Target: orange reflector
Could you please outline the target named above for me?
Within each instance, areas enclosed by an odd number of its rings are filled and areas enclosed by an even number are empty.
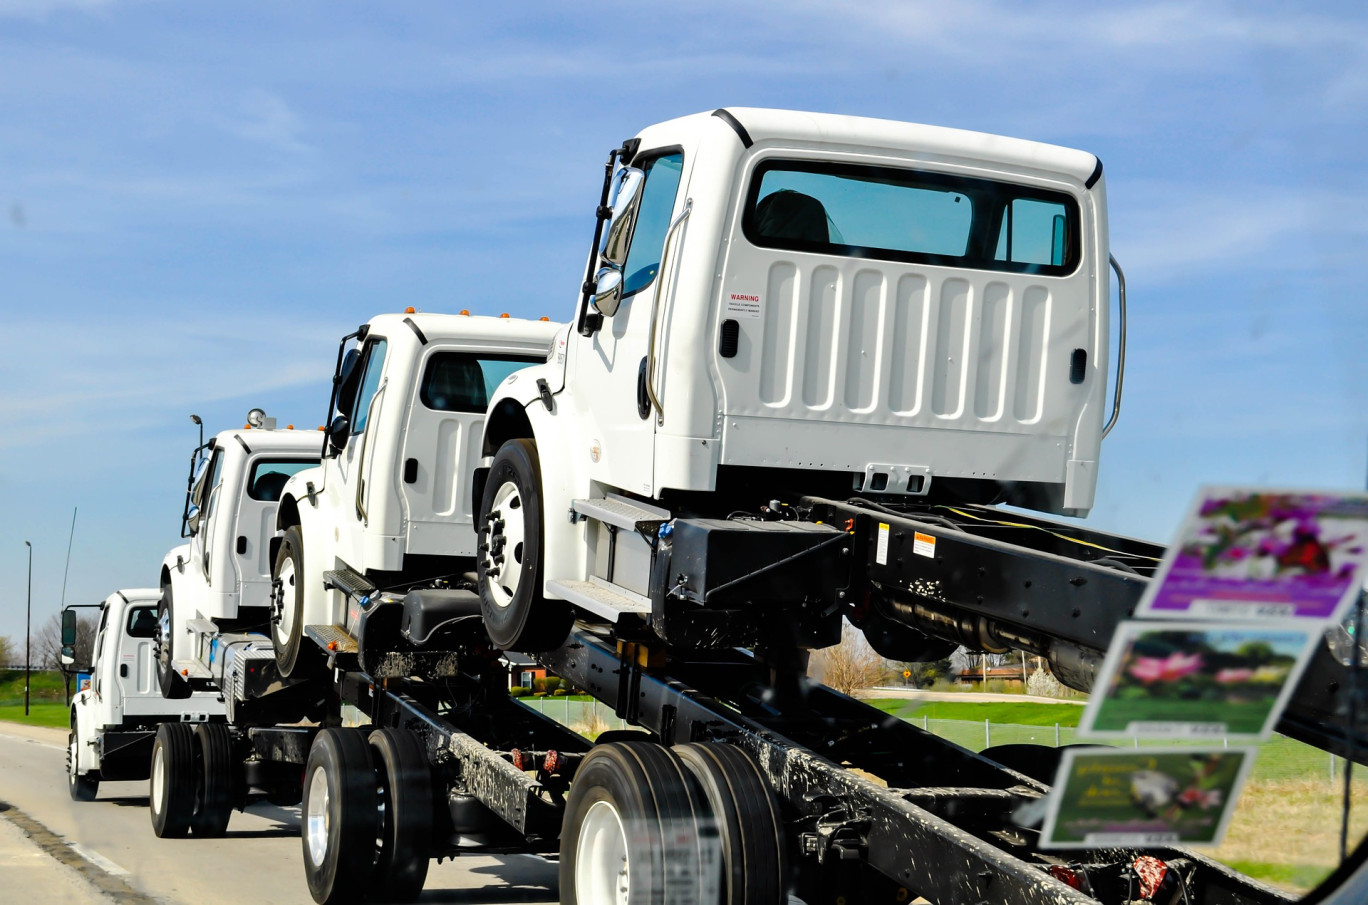
[[[188,669],[183,669],[182,668],[181,673],[183,677],[188,677]]]
[[[293,424],[289,424],[286,428],[288,430],[293,430],[295,429]]]
[[[322,432],[326,430],[326,426],[318,426],[316,431]]]
[[[327,649],[331,651],[336,651],[338,647],[337,641],[330,641],[327,645]]]
[[[510,316],[507,312],[500,314],[500,318],[509,318]]]
[[[252,429],[251,425],[248,423],[249,424],[244,424],[244,429],[248,430]]]
[[[543,322],[549,322],[549,319],[550,320],[548,316],[543,316],[538,319]]]
[[[404,309],[404,313],[408,314],[412,314],[416,313],[416,309],[412,306],[409,306]]]
[[[465,316],[470,316],[470,312],[468,309],[464,309],[459,312],[460,315]]]

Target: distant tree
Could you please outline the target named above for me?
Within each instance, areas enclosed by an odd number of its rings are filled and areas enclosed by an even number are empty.
[[[840,643],[832,647],[814,652],[810,659],[809,673],[816,680],[846,694],[874,686],[883,678],[887,670],[887,662],[870,648],[862,633],[848,624],[844,624]]]
[[[0,636],[0,668],[6,667],[14,665],[14,658],[12,642],[7,636]]]
[[[62,646],[61,639],[61,615],[54,615],[33,634],[31,659],[34,666],[40,668],[53,669],[61,667],[60,655]],[[78,617],[75,650],[75,662],[80,665],[90,665],[98,624],[96,619],[91,617]],[[22,659],[22,649],[18,653]]]

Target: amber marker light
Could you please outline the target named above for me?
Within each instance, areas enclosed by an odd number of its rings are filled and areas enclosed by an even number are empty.
[[[417,312],[414,306],[409,306],[404,309],[404,313],[409,314],[413,314]]]

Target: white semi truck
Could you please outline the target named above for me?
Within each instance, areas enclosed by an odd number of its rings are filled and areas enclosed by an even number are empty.
[[[148,779],[150,773],[151,753],[157,729],[166,722],[185,723],[186,733],[226,713],[224,703],[218,691],[202,691],[178,700],[165,699],[157,682],[154,653],[160,591],[155,588],[117,590],[99,605],[98,625],[90,664],[82,664],[89,672],[89,682],[71,698],[67,767],[69,790],[74,801],[91,801],[97,796],[100,780],[121,781]],[[63,610],[63,645],[74,644],[77,612],[84,607],[77,605]],[[70,651],[63,656],[66,666],[75,665]]]
[[[1151,579],[1161,546],[983,505],[993,500],[1078,515],[1091,507],[1098,447],[1119,406],[1119,382],[1108,400],[1108,248],[1100,162],[1086,153],[953,130],[776,111],[722,110],[651,127],[610,154],[585,284],[573,324],[561,328],[412,314],[376,317],[339,350],[324,464],[293,476],[277,509],[272,681],[242,681],[264,654],[259,636],[211,636],[236,746],[256,772],[302,773],[302,854],[309,890],[317,903],[415,899],[431,859],[473,852],[560,852],[561,901],[780,903],[792,891],[808,903],[904,901],[1126,905],[1138,858],[1157,858],[1175,878],[1175,902],[1269,905],[1287,898],[1201,855],[1173,847],[1081,851],[1066,863],[1041,847],[1036,826],[1015,816],[1039,807],[1059,757],[1051,746],[1006,746],[976,754],[801,677],[803,650],[832,643],[848,617],[884,652],[910,660],[952,644],[1038,652],[1072,686],[1089,687],[1098,658]],[[497,648],[521,649],[638,728],[589,741],[510,698]],[[1345,669],[1323,656],[1282,720],[1281,730],[1363,761],[1368,735],[1343,719]],[[529,339],[496,389],[486,368],[430,382],[450,323],[455,334]],[[204,788],[223,785],[172,757],[166,781],[193,814]],[[476,448],[480,411],[449,420],[456,386],[479,387],[491,404]],[[275,696],[321,705],[313,725],[289,727]],[[364,729],[340,725],[344,703],[371,722]]]
[[[270,621],[271,551],[277,501],[289,476],[318,462],[323,439],[319,432],[277,428],[276,421],[260,409],[252,409],[243,428],[220,432],[205,443],[199,416],[191,416],[201,431],[200,443],[192,453],[181,534],[188,541],[167,552],[160,569],[155,662],[158,682],[165,696],[172,698],[191,694],[192,684],[204,676],[208,651],[199,649],[203,639],[216,630],[266,629]]]

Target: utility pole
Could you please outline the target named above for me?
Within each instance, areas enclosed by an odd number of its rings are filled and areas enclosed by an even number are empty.
[[[30,681],[31,667],[30,663],[31,637],[31,596],[32,574],[32,546],[30,541],[26,540],[25,544],[28,549],[28,574],[26,612],[26,629],[25,704],[25,716],[30,716]]]

